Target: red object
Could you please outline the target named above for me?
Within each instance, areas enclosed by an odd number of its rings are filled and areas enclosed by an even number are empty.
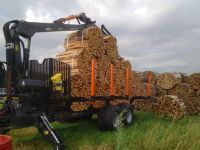
[[[127,67],[126,72],[126,88],[125,91],[126,89],[125,93],[126,91],[126,96],[129,96],[129,71]]]
[[[0,150],[12,150],[12,138],[10,136],[4,135],[0,135]]]
[[[110,64],[110,96],[114,96],[114,75],[113,64]]]
[[[151,84],[150,86],[151,80],[151,75],[148,75],[148,96],[152,95],[151,94]]]
[[[89,95],[94,96],[95,94],[95,61],[93,58],[91,61],[91,94]]]

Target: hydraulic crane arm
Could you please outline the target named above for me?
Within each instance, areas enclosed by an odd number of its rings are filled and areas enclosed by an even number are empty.
[[[88,27],[93,26],[95,26],[95,21],[93,21],[83,13],[81,13],[77,15],[71,15],[67,17],[61,18],[60,18],[57,20],[53,21],[53,23],[47,23],[31,22],[21,21],[15,20],[7,22],[4,26],[4,31],[12,29],[10,28],[10,24],[14,24],[12,27],[12,28],[15,32],[17,34],[26,38],[31,38],[35,33],[40,32],[47,32],[66,31],[70,31],[81,30]],[[72,24],[63,24],[67,21],[71,20],[76,18],[79,24],[78,25]],[[80,24],[80,22],[83,22],[83,24]],[[6,34],[8,34],[7,32]]]
[[[88,17],[87,17],[85,13],[79,13],[81,14],[66,16],[68,17],[59,18],[59,19],[54,21],[55,23],[59,22],[60,23],[66,23],[64,22],[69,21],[75,19],[77,20],[80,25],[80,22],[82,22],[87,25],[94,24],[95,24],[95,21],[93,21]]]
[[[18,80],[14,78],[21,76],[23,78],[27,77],[28,62],[29,58],[30,48],[31,39],[35,33],[44,32],[48,32],[67,31],[71,31],[82,30],[88,27],[95,26],[95,21],[90,21],[92,20],[84,15],[76,15],[83,20],[80,20],[85,24],[64,24],[64,22],[60,21],[55,21],[52,23],[48,23],[30,22],[15,20],[10,21],[6,23],[5,23],[3,28],[6,44],[6,61],[9,69],[14,69],[14,71],[12,77],[13,81],[14,81]],[[24,39],[27,40],[26,45],[25,44]],[[21,51],[21,46],[23,49],[22,53]],[[23,40],[20,38],[23,37]],[[22,58],[22,54],[23,52],[23,56]],[[16,74],[20,73],[20,75]]]
[[[31,22],[21,21],[17,21],[16,25],[15,30],[17,34],[26,38],[31,38],[35,33],[42,32],[48,32],[65,31],[69,31],[82,30],[88,27],[84,24],[78,24],[80,25],[70,24],[56,23],[45,23]]]

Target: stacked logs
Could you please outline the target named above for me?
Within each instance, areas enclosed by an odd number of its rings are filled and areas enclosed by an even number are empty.
[[[199,114],[200,112],[200,98],[196,97],[185,97],[183,100],[185,104],[187,113],[191,115]]]
[[[147,100],[145,99],[135,99],[132,104],[133,104],[135,109],[137,110],[144,111],[152,111],[155,101],[154,97],[157,95],[157,90],[155,85],[154,85],[156,82],[156,75],[151,71],[139,72],[133,71],[132,74],[132,83],[131,88],[133,92],[133,96],[145,96],[145,97],[149,96],[148,93],[148,84],[149,76],[151,80],[150,89],[150,94],[152,98]],[[152,82],[153,80],[153,84]]]
[[[192,86],[196,92],[197,95],[200,96],[200,73],[194,73],[189,76],[189,81],[188,81]]]
[[[151,71],[145,71],[144,73],[140,72],[134,73],[132,86],[138,97],[138,95],[143,96],[147,96],[147,88],[145,88],[147,85],[149,74],[151,77],[151,97],[155,97],[157,99],[146,100],[138,99],[140,100],[135,100],[133,103],[136,109],[136,110],[149,111],[153,111],[159,115],[166,116],[171,116],[166,113],[166,112],[176,108],[177,103],[173,103],[169,106],[166,101],[171,100],[171,99],[167,98],[170,97],[176,96],[183,101],[183,102],[186,107],[186,110],[187,114],[198,114],[200,113],[200,109],[199,86],[200,82],[199,73],[195,73],[189,76],[185,74],[181,73],[163,73],[161,74],[155,73]],[[174,112],[173,117],[174,118],[179,118],[179,114]],[[168,95],[168,97],[166,98],[162,98],[167,95]],[[164,100],[163,104],[161,101]],[[177,114],[177,117],[174,116]],[[166,108],[169,107],[171,108]]]
[[[125,96],[125,85],[126,69],[129,69],[130,86],[131,84],[131,66],[130,62],[125,60],[119,56],[118,51],[116,38],[111,35],[107,36],[102,34],[101,30],[97,27],[92,27],[84,30],[71,33],[66,36],[64,45],[65,51],[61,52],[56,55],[56,59],[66,63],[70,64],[71,68],[71,78],[72,96],[83,97],[90,97],[91,77],[91,60],[94,59],[95,61],[95,96],[105,96],[109,95],[110,83],[110,64],[113,64],[114,76],[114,95]],[[81,111],[87,109],[91,103],[76,103],[74,102],[72,106],[73,110]],[[103,105],[104,103],[100,101],[96,101],[93,105],[95,108]]]
[[[200,83],[198,73],[193,74],[189,76],[185,75],[187,74],[179,73],[162,73],[158,78],[157,84],[159,96],[163,96],[168,94],[173,95],[175,95],[182,99],[184,101],[186,108],[188,114],[196,114],[200,113],[199,109],[200,105],[200,98],[198,98],[197,90]]]
[[[151,78],[151,84],[156,85],[158,76],[159,76],[159,73],[156,73],[152,71],[144,71],[143,74],[143,80],[144,82],[148,82],[149,75]]]
[[[177,83],[181,83],[182,79],[182,76],[178,73],[164,73],[160,75],[159,76],[157,81],[157,85],[164,89],[170,89],[174,87]]]
[[[142,82],[142,73],[141,72],[133,71],[132,72],[131,76],[132,80],[131,87],[130,88],[132,91],[132,95],[135,96],[141,96]]]
[[[182,102],[184,102],[188,114],[196,114],[200,112],[199,106],[200,98],[199,100],[200,92],[200,73],[195,73],[189,76],[181,73],[165,73],[159,74],[152,71],[139,72],[131,71],[131,64],[119,56],[116,37],[104,35],[98,27],[93,27],[80,31],[71,33],[66,36],[64,46],[65,50],[57,54],[56,58],[61,61],[70,64],[71,68],[72,96],[85,97],[90,97],[91,73],[91,59],[95,59],[95,96],[102,96],[109,95],[110,81],[110,65],[112,62],[114,69],[114,95],[125,96],[125,74],[127,67],[129,70],[129,96],[148,96],[147,88],[148,78],[151,77],[151,83],[150,88],[152,97],[156,97],[156,99],[144,100],[140,99],[133,102],[134,105],[137,110],[150,111],[155,111],[159,115],[165,115],[174,118],[181,118],[184,111],[182,107]],[[84,102],[80,103],[73,103],[72,108],[74,110],[80,111],[86,109],[92,105],[96,108],[102,107],[105,104],[101,101],[96,101],[88,103]],[[177,95],[178,97],[171,96],[169,95]]]
[[[181,98],[188,97],[193,97],[195,94],[195,92],[191,85],[187,83],[178,83],[178,84],[173,87],[174,88],[169,89],[169,92],[167,92],[171,95],[176,95]]]
[[[154,107],[156,114],[160,116],[164,116],[165,118],[165,116],[169,117],[173,119],[179,119],[183,117],[186,113],[186,108],[182,99],[181,99],[176,96],[168,95],[167,95],[157,98],[158,104],[157,102],[157,106]]]

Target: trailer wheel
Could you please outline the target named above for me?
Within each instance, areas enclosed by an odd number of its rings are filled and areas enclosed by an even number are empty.
[[[120,124],[120,110],[118,106],[111,105],[107,105],[109,106],[106,106],[99,111],[98,116],[98,127],[102,130],[117,130]]]
[[[131,125],[134,121],[134,115],[132,106],[129,104],[121,104],[120,105],[119,104],[120,110],[123,114],[122,118],[123,118],[122,122],[123,122],[125,126],[127,126]]]

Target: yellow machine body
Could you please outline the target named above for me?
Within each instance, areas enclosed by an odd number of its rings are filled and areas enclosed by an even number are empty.
[[[59,91],[64,92],[64,89],[62,85],[62,74],[60,73],[58,73],[53,76],[51,78],[52,81],[56,91]]]

